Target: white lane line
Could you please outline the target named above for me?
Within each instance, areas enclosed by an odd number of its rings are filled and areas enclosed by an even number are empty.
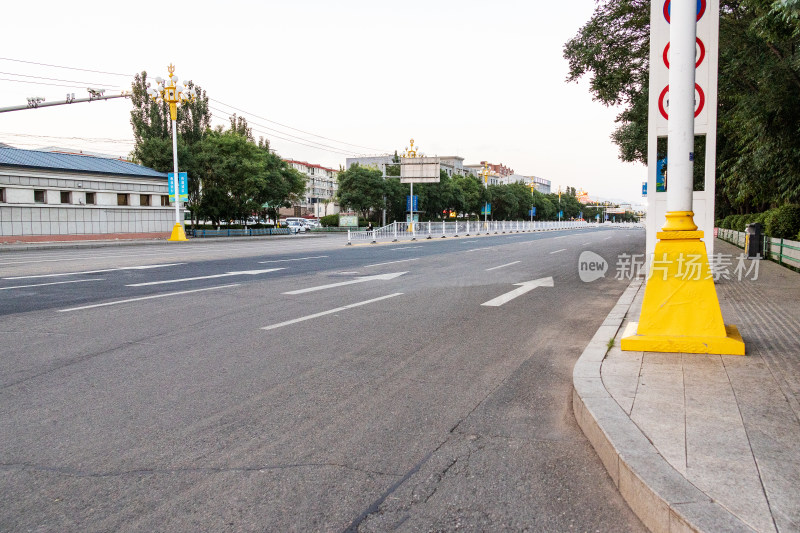
[[[413,259],[408,259],[392,261],[374,264],[367,265],[362,268],[368,268],[372,267],[385,265],[399,263],[405,262],[414,261],[418,260],[418,258],[411,258]]]
[[[396,250],[406,250],[413,249],[422,248],[421,244],[420,246],[411,246],[394,248],[388,249],[393,251]]]
[[[356,274],[359,272],[355,271],[348,271],[346,272],[341,272],[338,274],[349,275]]]
[[[551,250],[550,254],[553,254],[561,252],[567,250],[565,249],[558,249],[560,250],[552,251]]]
[[[498,307],[538,287],[554,287],[553,277],[548,277],[515,284],[514,285],[520,287],[486,302],[481,304],[481,306],[489,306]]]
[[[306,260],[313,259],[326,258],[330,256],[322,255],[324,256],[314,256],[299,258],[287,259],[275,260],[259,261],[260,264],[276,263],[281,262],[288,262]]]
[[[183,265],[187,263],[172,263],[168,264],[148,265],[141,266],[122,267],[84,271],[63,273],[34,275],[26,276],[5,277],[1,279],[7,280],[30,279],[52,277],[59,277],[75,275],[90,274],[102,273],[127,270],[142,270],[160,268]]]
[[[584,242],[586,243],[582,243],[581,246],[589,245],[590,243],[588,242]]]
[[[387,274],[359,277],[351,280],[330,284],[285,292],[282,294],[291,295],[301,294],[343,286],[371,281],[382,280],[390,280],[403,275],[408,272],[397,272]]]
[[[483,250],[487,250],[491,248],[489,247],[484,247],[482,248],[471,249],[466,251],[464,252],[471,252]]]
[[[93,278],[89,279],[75,280],[56,282],[42,283],[37,284],[14,286],[4,287],[0,287],[0,290],[7,290],[25,288],[40,287],[45,286],[65,284],[79,283],[95,281],[104,281],[106,278]]]
[[[490,271],[502,268],[513,265],[521,262],[519,261],[516,261],[502,265],[490,268],[485,269],[486,271]]]
[[[464,240],[466,241],[461,241],[461,243],[467,243],[478,242],[478,240]]]
[[[178,291],[148,296],[134,298],[84,306],[58,310],[58,312],[67,312],[90,309],[121,304],[133,302],[166,297],[194,293],[229,288],[238,286],[241,284],[230,284],[226,285],[212,287],[192,290]]]
[[[303,317],[267,326],[260,328],[263,330],[270,330],[312,319],[361,306],[387,299],[402,295],[404,293],[394,293],[392,294],[348,305],[322,312],[317,313]]]
[[[156,285],[175,283],[190,281],[210,279],[242,275],[256,275],[281,270],[284,268],[273,268],[271,269],[266,269],[246,271],[241,271],[229,272],[221,274],[194,277],[186,278],[165,280],[132,284],[127,284],[128,287],[138,287]]]
[[[565,238],[571,235],[564,235],[562,236],[554,237],[554,239],[558,239]]]
[[[608,240],[612,238],[610,235],[609,237],[607,237],[603,240]]]

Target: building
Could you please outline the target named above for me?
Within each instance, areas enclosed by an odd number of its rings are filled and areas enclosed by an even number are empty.
[[[123,160],[74,154],[49,152],[0,147],[0,237],[7,242],[21,236],[129,234],[169,235],[175,222],[175,210],[169,204],[167,174]]]
[[[469,173],[465,168],[463,163],[465,158],[458,156],[440,156],[440,168],[446,172],[451,177],[455,175],[465,175]]]
[[[394,155],[383,155],[379,156],[370,156],[351,158],[346,158],[346,164],[345,168],[349,169],[352,165],[357,164],[363,167],[373,167],[384,172],[384,166],[388,164],[394,164]]]
[[[289,209],[281,209],[280,214],[286,216],[308,216],[321,217],[327,215],[339,213],[339,206],[335,202],[338,190],[337,170],[306,162],[291,160],[284,160],[292,167],[306,176],[306,189],[305,196],[299,205]]]

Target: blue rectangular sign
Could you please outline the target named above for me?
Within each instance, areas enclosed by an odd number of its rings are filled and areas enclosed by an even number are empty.
[[[414,195],[413,198],[413,210],[412,207],[411,202],[411,198],[408,194],[407,197],[407,206],[406,210],[407,212],[414,211],[418,211],[418,195]]]
[[[188,177],[187,172],[179,172],[178,175],[180,201],[184,202],[188,201]],[[168,175],[168,181],[170,201],[175,201],[175,186],[174,173],[170,172]]]
[[[481,215],[490,215],[491,213],[491,204],[489,203],[485,203],[485,204],[481,211]]]
[[[532,207],[529,211],[529,216],[536,216],[536,207]]]
[[[647,182],[643,182],[642,187],[642,196],[645,197],[647,196]]]

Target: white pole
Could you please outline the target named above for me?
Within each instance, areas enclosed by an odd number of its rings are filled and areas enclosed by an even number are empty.
[[[175,219],[176,223],[180,223],[180,198],[179,189],[178,166],[177,143],[177,135],[176,120],[172,120],[173,147],[174,174],[173,178],[175,197]]]
[[[692,212],[694,143],[695,79],[696,45],[696,0],[671,0],[669,92],[667,212]]]

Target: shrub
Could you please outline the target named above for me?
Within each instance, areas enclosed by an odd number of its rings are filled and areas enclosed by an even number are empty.
[[[338,227],[339,223],[339,214],[333,214],[331,215],[327,215],[320,218],[320,222],[323,227]]]
[[[723,219],[721,227],[725,229],[732,229],[732,225],[733,217],[736,215],[728,215]]]
[[[800,205],[783,205],[775,210],[766,220],[766,234],[774,238],[784,238],[793,239],[800,231]]]

